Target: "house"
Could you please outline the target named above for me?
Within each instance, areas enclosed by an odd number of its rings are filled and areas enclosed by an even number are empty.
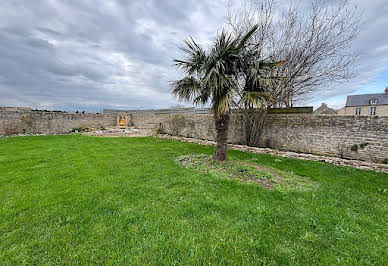
[[[344,115],[367,116],[388,116],[388,86],[383,93],[370,94],[356,95],[349,95],[347,98],[346,106],[338,111],[338,115]]]
[[[320,107],[319,106],[316,110],[315,109],[313,113],[315,114],[322,115],[337,115],[337,111],[333,109],[328,107],[326,103],[322,103]]]

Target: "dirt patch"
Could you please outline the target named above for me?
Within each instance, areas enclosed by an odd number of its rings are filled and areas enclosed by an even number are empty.
[[[311,189],[316,185],[310,178],[299,176],[291,172],[288,172],[257,164],[245,161],[231,160],[224,162],[215,161],[210,155],[187,155],[178,158],[178,162],[183,166],[189,168],[194,169],[202,173],[207,173],[222,178],[237,179],[246,183],[256,183],[268,189],[286,190],[303,189]]]
[[[272,189],[274,188],[274,184],[272,184],[270,180],[258,179],[253,176],[249,176],[251,177],[247,177],[253,182],[259,184],[268,189]]]
[[[90,132],[81,133],[84,135],[92,136],[109,137],[146,137],[151,135],[151,132],[146,130],[138,129],[134,128],[126,129],[122,129],[115,127],[111,127],[113,128],[109,128],[101,130],[94,130]]]
[[[284,185],[290,187],[291,186],[299,187],[300,185],[299,183],[295,182],[291,182],[284,179],[280,173],[279,170],[276,170],[270,167],[268,167],[261,165],[256,164],[244,161],[238,161],[241,163],[245,165],[251,166],[256,168],[262,171],[267,171],[273,175],[274,175],[275,179],[276,179],[275,183]],[[284,173],[283,174],[284,176]]]

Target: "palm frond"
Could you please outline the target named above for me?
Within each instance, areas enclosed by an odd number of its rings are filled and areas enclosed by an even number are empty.
[[[244,92],[241,100],[245,106],[250,106],[254,107],[261,106],[265,101],[270,99],[271,96],[269,94],[261,92],[257,92],[253,91],[254,92],[250,92],[246,91],[248,92]]]
[[[219,116],[223,114],[228,113],[230,112],[230,108],[233,100],[233,93],[234,92],[230,91],[226,94],[225,93],[222,97],[221,96],[215,104],[214,102],[213,108],[217,116]]]
[[[189,77],[185,77],[182,79],[171,83],[172,89],[172,93],[176,96],[181,100],[190,102],[201,94],[201,85],[200,81],[195,78],[191,76],[187,76]]]
[[[237,49],[241,49],[252,36],[256,31],[258,27],[258,25],[255,25],[248,33],[243,36],[245,37],[242,37],[237,48]]]
[[[203,64],[206,59],[206,54],[204,50],[195,42],[193,38],[189,38],[185,39],[184,42],[186,46],[184,47],[180,47],[180,48],[187,56],[185,60],[181,60],[175,59],[174,61],[176,66],[188,74],[191,75],[200,73],[203,66]]]
[[[269,96],[270,88],[282,78],[276,75],[273,69],[284,64],[284,61],[272,62],[268,60],[263,60],[254,45],[249,45],[249,41],[258,29],[257,24],[244,35],[233,36],[224,30],[219,33],[210,50],[206,52],[190,37],[184,40],[184,46],[181,50],[186,54],[186,58],[179,60],[174,60],[175,65],[185,72],[186,77],[173,83],[173,94],[177,96],[180,100],[190,101],[195,104],[205,104],[210,102],[215,113],[222,114],[229,111],[234,97],[250,106],[257,106],[270,100]]]

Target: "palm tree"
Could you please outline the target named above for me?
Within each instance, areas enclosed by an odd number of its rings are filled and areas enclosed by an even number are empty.
[[[256,57],[249,56],[254,50],[248,48],[250,39],[257,29],[256,25],[248,33],[234,37],[224,31],[221,32],[214,42],[210,50],[206,52],[203,48],[198,45],[192,38],[184,39],[185,47],[180,49],[187,55],[185,60],[175,60],[175,65],[186,74],[183,78],[172,83],[172,93],[178,97],[178,99],[202,105],[210,104],[212,110],[214,114],[217,146],[214,158],[220,161],[227,160],[227,141],[230,113],[233,104],[236,97],[254,102],[266,95],[258,91],[250,91],[241,87],[242,81],[256,82],[251,79],[261,79],[260,74],[260,63],[255,63]]]

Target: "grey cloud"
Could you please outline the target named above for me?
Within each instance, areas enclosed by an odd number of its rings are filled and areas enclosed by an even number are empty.
[[[48,109],[83,109],[97,111],[104,107],[115,108],[148,108],[167,107],[178,103],[170,94],[169,82],[179,77],[179,73],[172,65],[172,59],[181,55],[178,47],[184,38],[190,35],[204,44],[214,37],[217,30],[223,27],[228,0],[189,0],[185,1],[177,0],[82,0],[58,1],[40,0],[28,1],[17,0],[15,1],[1,1],[0,9],[0,105],[17,105]],[[368,28],[356,44],[356,48],[367,47],[365,56],[360,64],[360,68],[369,72],[339,90],[328,90],[319,97],[330,97],[351,91],[377,73],[387,61],[388,48],[384,52],[375,52],[386,43],[386,29],[381,29],[382,25],[387,23],[385,0],[377,0],[367,5],[361,0],[353,0],[367,11],[366,19]]]

